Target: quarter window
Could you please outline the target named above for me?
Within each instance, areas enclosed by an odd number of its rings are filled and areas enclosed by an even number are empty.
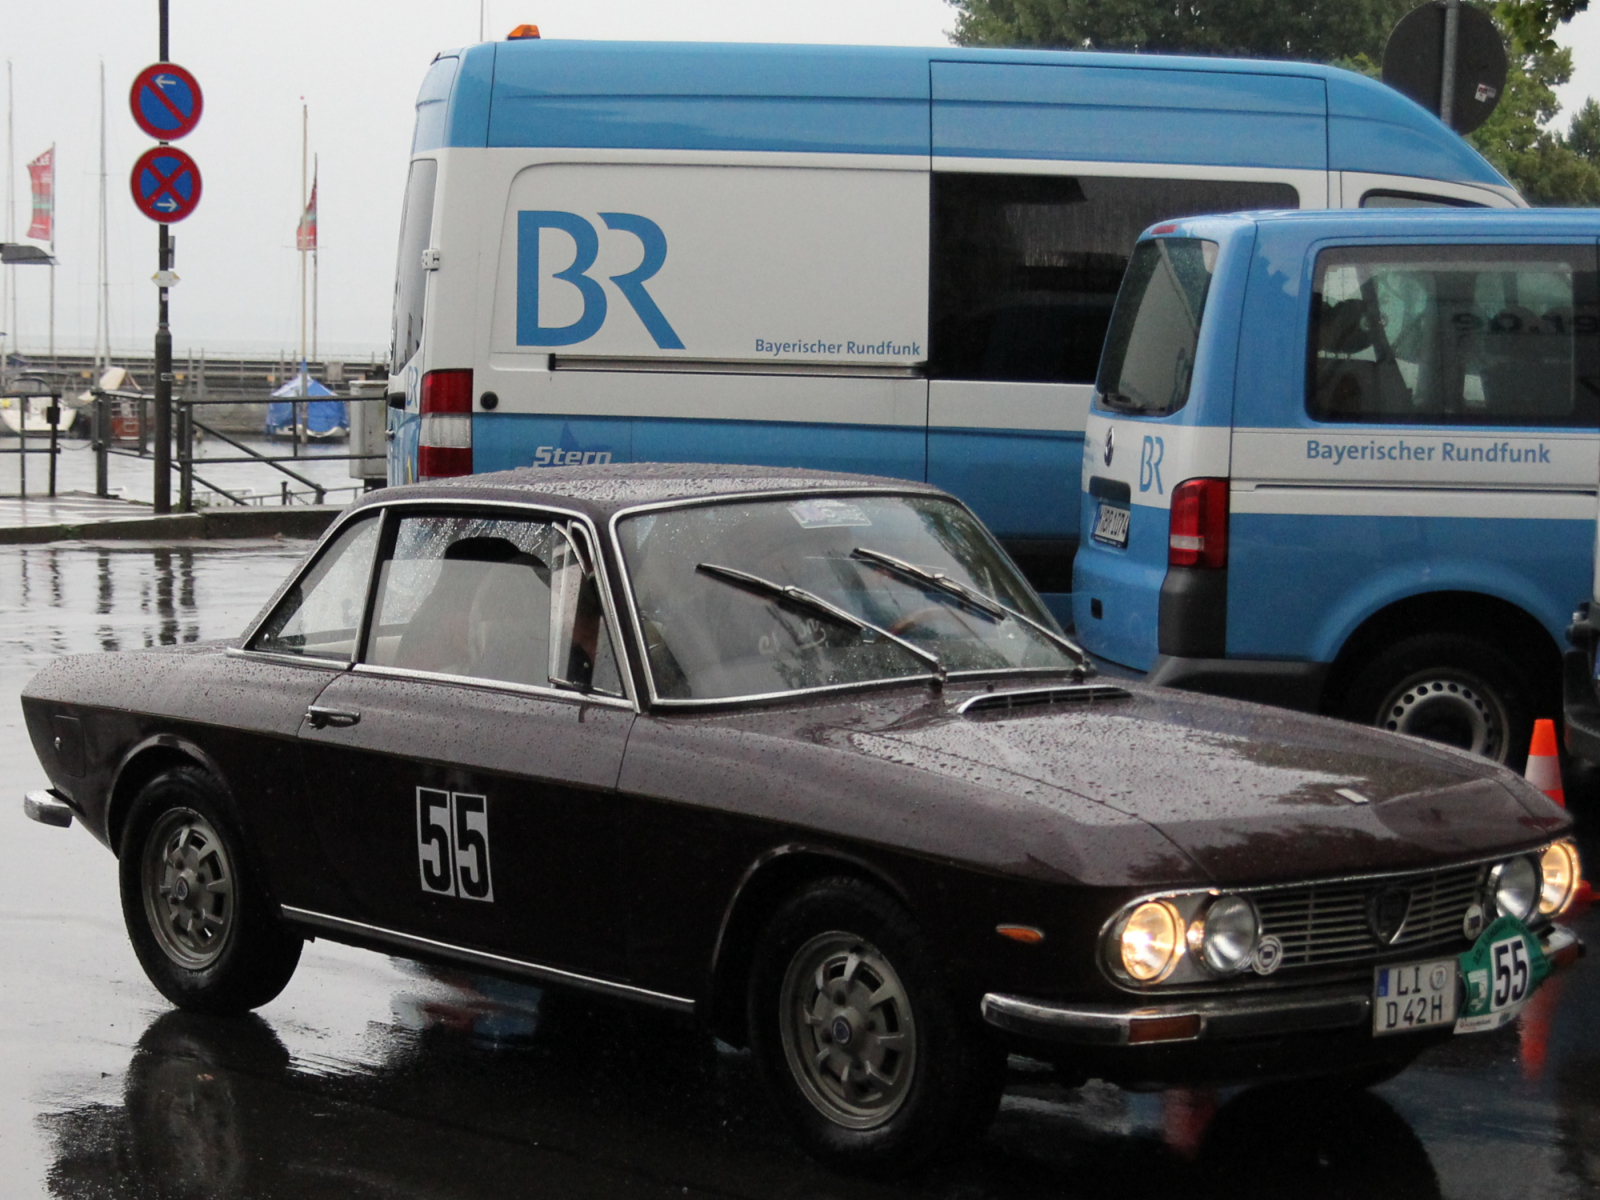
[[[353,658],[378,540],[379,521],[376,515],[358,520],[345,528],[286,594],[251,643],[250,649],[346,662]]]
[[[937,379],[1093,383],[1114,302],[1134,245],[1144,229],[1162,220],[1243,210],[1298,208],[1298,193],[1291,184],[1202,180],[934,173],[933,182],[930,374]]]
[[[1186,405],[1193,374],[1201,321],[1218,252],[1218,243],[1203,239],[1160,237],[1141,243],[1135,250],[1111,324],[1097,388],[1097,404],[1111,410],[1153,416],[1167,416]]]
[[[1592,247],[1476,246],[1335,247],[1318,255],[1309,339],[1308,410],[1318,420],[1396,423],[1595,426],[1600,415],[1600,376],[1595,253]]]

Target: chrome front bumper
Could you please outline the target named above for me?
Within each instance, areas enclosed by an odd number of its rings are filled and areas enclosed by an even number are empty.
[[[1040,1040],[1083,1045],[1116,1046],[1228,1040],[1347,1029],[1371,1024],[1371,984],[1346,984],[1336,989],[1214,997],[1190,997],[1157,1004],[1125,1005],[1090,1003],[1059,1003],[993,993],[985,995],[980,1006],[984,1020],[1000,1030]],[[1540,934],[1541,947],[1554,966],[1564,967],[1584,953],[1580,939],[1564,926],[1554,925]]]

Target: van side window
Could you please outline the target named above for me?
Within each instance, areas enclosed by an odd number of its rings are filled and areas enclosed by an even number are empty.
[[[1298,209],[1298,191],[1290,184],[1204,180],[933,173],[932,188],[930,377],[945,379],[1093,383],[1113,305],[1133,246],[1144,229],[1160,220],[1252,209]]]
[[[398,253],[391,350],[391,371],[398,374],[416,353],[421,341],[427,273],[422,264],[422,254],[430,244],[438,163],[431,159],[419,159],[412,163],[406,189]]]
[[[1595,426],[1600,423],[1600,317],[1596,297],[1596,257],[1594,247],[1457,245],[1329,248],[1317,257],[1309,337],[1308,412],[1317,420],[1401,423]]]
[[[1360,202],[1361,208],[1483,208],[1488,206],[1470,200],[1418,193],[1379,189],[1364,193]]]

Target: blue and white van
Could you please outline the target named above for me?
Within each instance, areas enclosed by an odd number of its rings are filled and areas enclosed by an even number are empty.
[[[420,93],[399,255],[391,391],[396,412],[391,479],[602,461],[713,460],[865,471],[934,482],[963,496],[995,531],[1044,593],[1066,593],[1079,530],[1078,466],[1096,363],[1125,260],[1141,230],[1162,217],[1246,209],[1416,205],[1521,206],[1516,193],[1478,154],[1412,101],[1364,77],[1316,65],[1123,55],[937,49],[561,42],[526,39],[440,54]]]
[[[1600,415],[1600,310],[1597,306],[1598,211],[1260,213],[1167,222],[1149,230],[1136,247],[1112,318],[1084,442],[1082,548],[1075,562],[1073,606],[1079,637],[1094,655],[1167,684],[1331,713],[1453,743],[1513,763],[1525,756],[1532,719],[1560,713],[1560,644],[1575,598],[1587,594],[1593,572]]]

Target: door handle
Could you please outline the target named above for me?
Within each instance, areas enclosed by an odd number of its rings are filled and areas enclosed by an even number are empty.
[[[355,711],[341,710],[312,704],[306,709],[305,718],[315,730],[327,727],[344,728],[356,725],[360,720],[360,713]]]

